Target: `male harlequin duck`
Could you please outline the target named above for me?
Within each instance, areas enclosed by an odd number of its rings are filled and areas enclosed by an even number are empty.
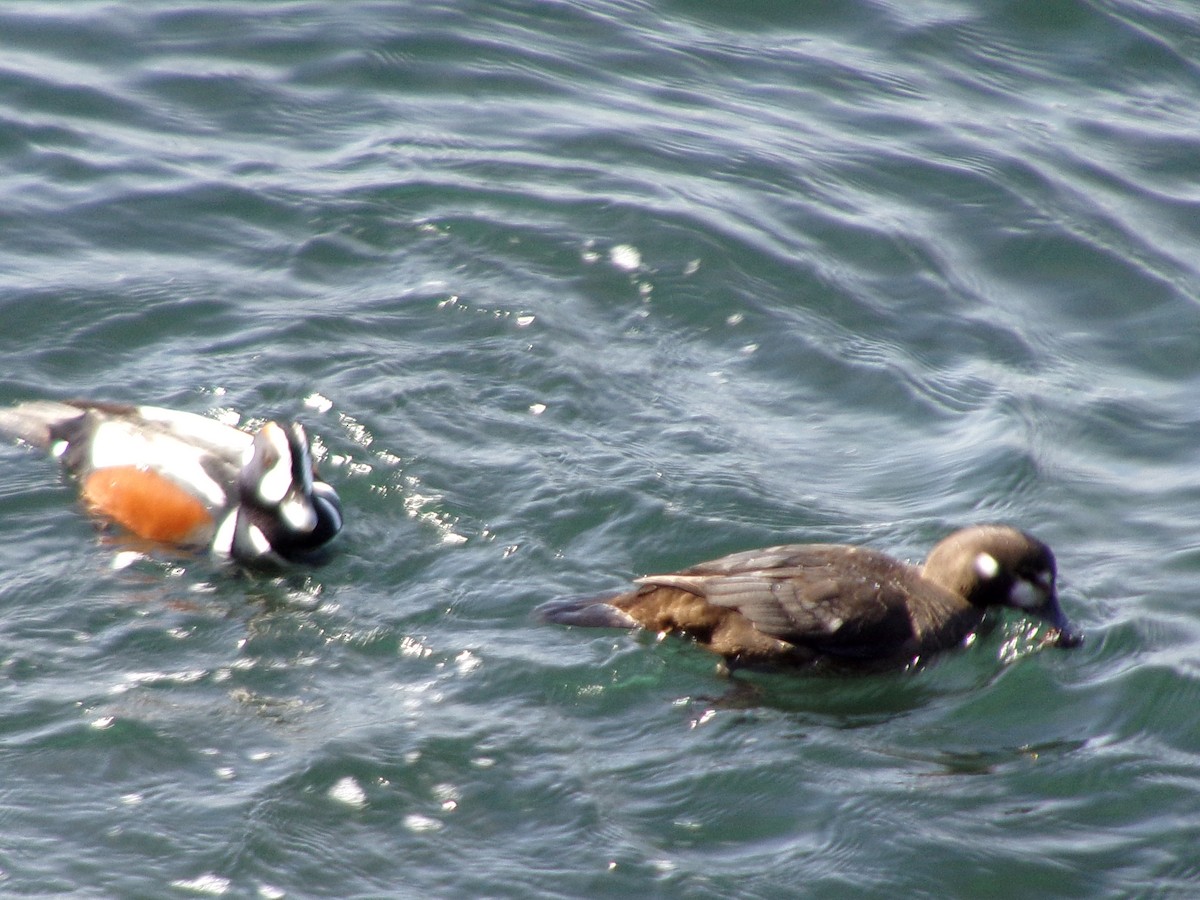
[[[551,601],[537,610],[544,619],[559,624],[650,629],[658,632],[684,634],[725,657],[731,665],[808,665],[817,663],[852,667],[908,664],[961,644],[980,624],[988,607],[1010,607],[1051,623],[1058,647],[1073,647],[1082,643],[1059,606],[1056,591],[1056,564],[1051,549],[1031,535],[1005,525],[980,525],[957,531],[936,544],[923,566],[910,565],[875,550],[845,545],[787,545],[733,554],[672,574],[637,578],[640,588],[611,597]]]
[[[250,564],[273,564],[317,561],[321,550],[338,534],[342,525],[341,505],[334,488],[316,478],[308,440],[301,425],[268,422],[252,434],[199,415],[155,407],[88,402],[35,401],[0,410],[0,432],[49,450],[78,482],[84,502],[90,510],[147,540],[191,547],[209,547],[216,556]]]

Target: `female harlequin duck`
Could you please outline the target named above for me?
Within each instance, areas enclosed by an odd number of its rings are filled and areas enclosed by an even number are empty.
[[[1055,590],[1056,566],[1051,549],[1031,535],[1004,525],[979,525],[955,532],[936,545],[923,566],[908,565],[878,551],[847,545],[788,545],[737,553],[675,573],[637,578],[640,588],[614,596],[554,601],[538,608],[543,619],[560,624],[650,629],[662,633],[682,633],[724,656],[731,665],[775,664],[852,666],[905,665],[961,644],[981,622],[988,607],[1011,607],[1051,623],[1059,647],[1074,647],[1082,642],[1061,610]]]
[[[268,422],[252,434],[199,415],[154,407],[85,402],[35,401],[0,410],[0,432],[49,450],[78,482],[87,508],[144,539],[190,547],[210,547],[215,555],[251,565],[317,561],[321,550],[337,535],[343,525],[340,501],[332,486],[316,479],[308,441],[302,426]]]

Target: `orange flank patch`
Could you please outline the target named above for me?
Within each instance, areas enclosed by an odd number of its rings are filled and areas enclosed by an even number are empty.
[[[82,486],[83,499],[91,510],[112,520],[136,535],[149,540],[174,543],[198,543],[204,540],[212,524],[212,516],[201,502],[171,481],[156,473],[131,466],[119,466],[97,470],[88,475]]]

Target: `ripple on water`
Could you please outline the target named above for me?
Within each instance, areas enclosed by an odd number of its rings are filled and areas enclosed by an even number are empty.
[[[0,276],[4,402],[72,394],[155,401],[246,423],[281,414],[303,418],[348,510],[345,538],[329,566],[282,580],[231,574],[196,556],[159,554],[96,534],[54,466],[19,449],[5,452],[0,525],[4,884],[12,893],[359,894],[779,897],[805,886],[816,894],[1017,893],[1124,896],[1145,888],[1185,897],[1195,880],[1195,482],[1197,85],[1190,62],[1200,21],[1186,6],[1053,4],[998,7],[716,4],[486,6],[453,1],[412,13],[371,4],[0,5],[0,196],[7,255]],[[542,626],[528,614],[535,603],[745,548],[793,540],[854,540],[917,559],[953,524],[1007,518],[1045,535],[1059,555],[1064,604],[1089,634],[1079,651],[1037,650],[1037,632],[1009,616],[968,647],[918,671],[854,680],[719,676],[712,658],[685,641]]]

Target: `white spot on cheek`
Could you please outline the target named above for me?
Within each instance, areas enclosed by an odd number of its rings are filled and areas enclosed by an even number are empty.
[[[990,553],[982,552],[976,558],[974,564],[975,569],[978,575],[985,580],[990,580],[996,577],[1000,571],[1000,564]]]
[[[1041,608],[1046,602],[1047,594],[1044,589],[1029,581],[1022,578],[1017,580],[1010,593],[1009,602],[1013,607],[1029,610]]]
[[[285,524],[293,531],[307,533],[315,527],[317,522],[317,515],[313,506],[302,498],[290,497],[280,505],[280,515]]]
[[[276,462],[263,476],[259,482],[258,493],[261,500],[268,505],[274,505],[280,503],[286,495],[291,486],[290,458],[285,457]]]
[[[258,498],[267,506],[274,506],[282,501],[292,485],[292,460],[286,433],[276,422],[266,422],[253,440],[256,454],[272,462],[260,476],[257,487]]]

